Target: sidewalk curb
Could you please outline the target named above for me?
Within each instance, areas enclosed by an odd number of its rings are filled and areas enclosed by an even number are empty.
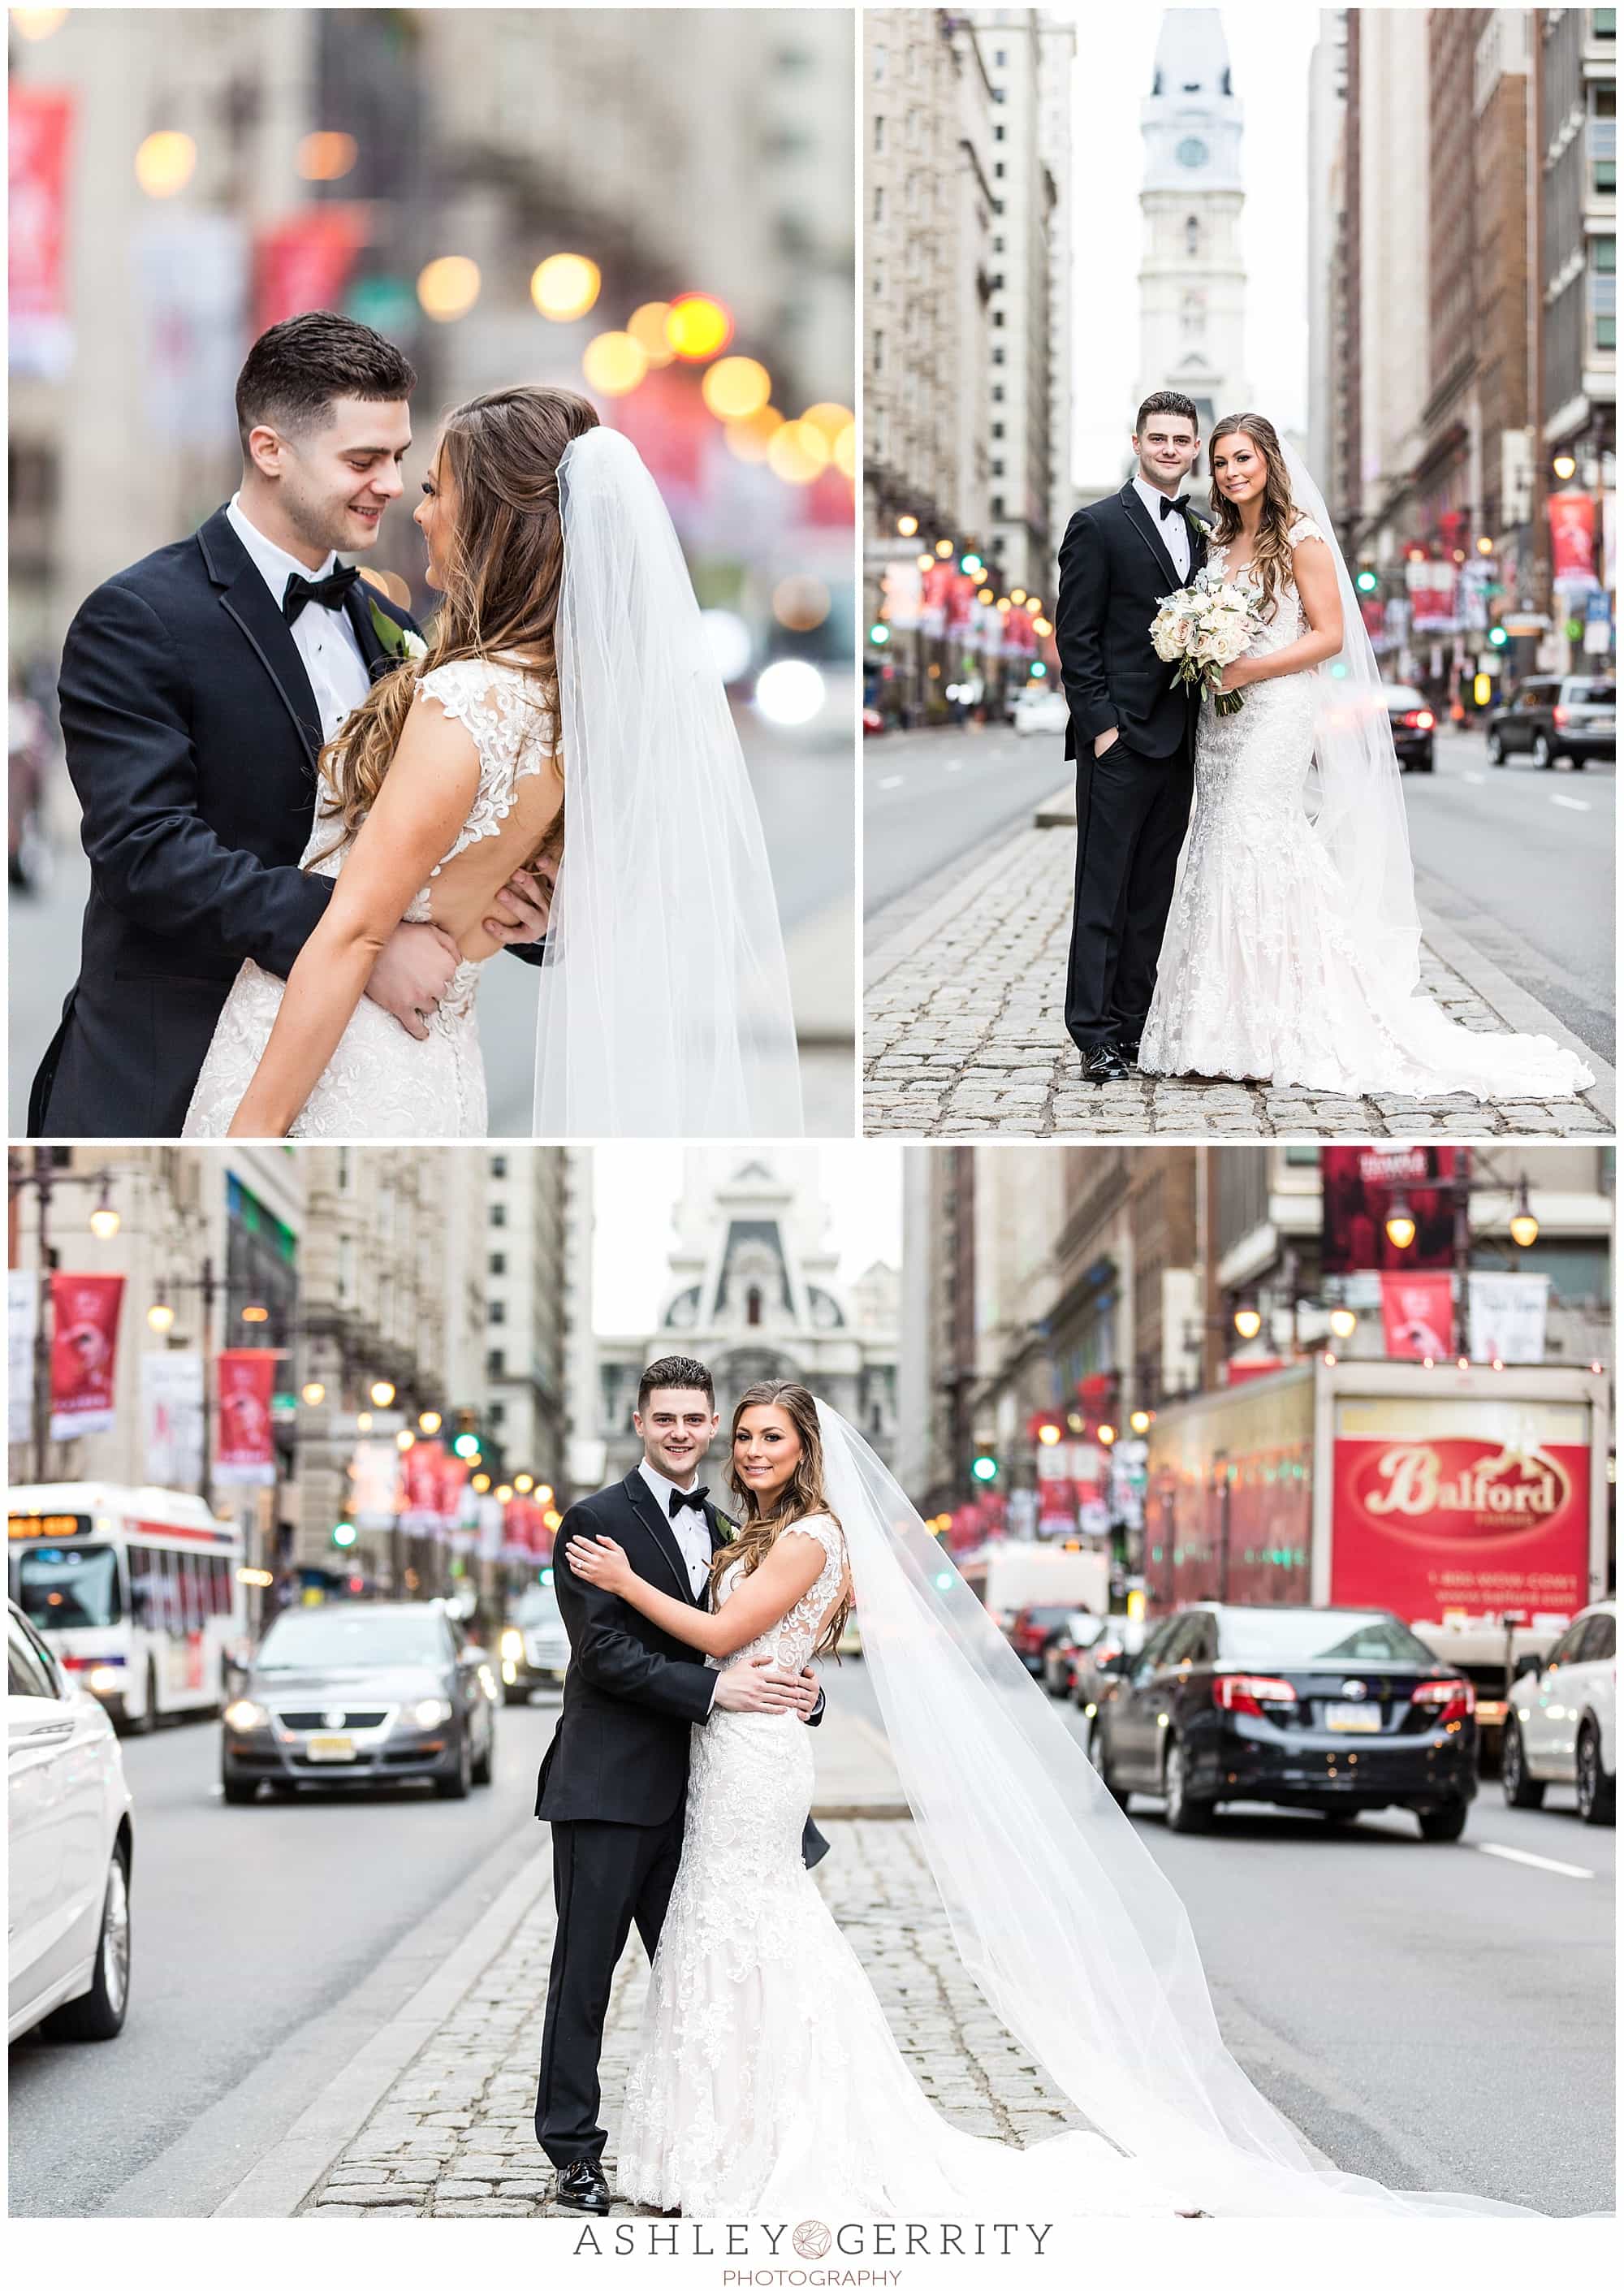
[[[1596,1077],[1578,1102],[1589,1103],[1612,1123],[1616,1119],[1616,1072],[1488,956],[1481,953],[1455,928],[1426,906],[1419,907],[1423,944],[1478,994],[1514,1033],[1547,1034],[1583,1060]]]
[[[395,2080],[498,1954],[551,1879],[551,1832],[542,1851],[512,1878],[443,1964],[324,2087],[284,2136],[212,2211],[210,2217],[289,2218],[361,2129]]]
[[[864,957],[864,994],[872,990],[937,931],[980,896],[1016,861],[1017,846],[1028,830],[1014,827],[994,852],[968,876],[961,872],[962,861],[952,861],[939,872],[955,880],[893,936],[880,939]],[[871,931],[888,911],[880,908],[864,927]],[[912,896],[904,893],[896,904]]]

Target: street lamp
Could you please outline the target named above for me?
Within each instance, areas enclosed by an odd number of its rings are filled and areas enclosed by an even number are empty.
[[[379,1410],[387,1410],[394,1401],[396,1395],[396,1387],[387,1379],[380,1379],[370,1385],[369,1396],[374,1407]]]
[[[438,1411],[427,1410],[421,1413],[418,1420],[419,1429],[424,1435],[432,1436],[442,1428],[443,1418]]]
[[[1140,1409],[1133,1411],[1130,1419],[1130,1427],[1136,1435],[1142,1436],[1146,1433],[1154,1419],[1154,1411]]]
[[[304,1384],[301,1392],[301,1398],[308,1405],[313,1407],[320,1405],[326,1399],[326,1386],[318,1380],[312,1380]]]
[[[900,536],[910,538],[917,535],[919,528],[919,521],[918,517],[905,513],[896,518],[896,529]]]
[[[1233,1316],[1233,1324],[1237,1334],[1244,1340],[1250,1340],[1258,1335],[1262,1326],[1262,1315],[1255,1306],[1242,1305],[1236,1308]]]
[[[118,1210],[112,1205],[110,1178],[105,1178],[97,1205],[91,1213],[88,1221],[91,1232],[97,1239],[109,1240],[116,1236],[120,1228],[121,1219]]]
[[[76,1171],[59,1170],[52,1161],[53,1148],[39,1145],[34,1148],[31,1166],[24,1167],[20,1154],[12,1156],[8,1170],[8,1190],[13,1197],[26,1187],[34,1190],[37,1203],[36,1243],[40,1291],[36,1307],[32,1363],[35,1479],[43,1482],[48,1477],[52,1334],[50,1313],[53,1251],[50,1238],[50,1202],[57,1187],[68,1185],[94,1185],[100,1188],[97,1206],[89,1218],[90,1231],[99,1241],[110,1239],[118,1232],[120,1220],[110,1202],[111,1174],[109,1170]]]
[[[161,1298],[149,1308],[146,1317],[149,1326],[156,1335],[167,1335],[173,1328],[176,1315],[173,1306]]]
[[[1337,1306],[1330,1314],[1330,1325],[1333,1333],[1337,1338],[1345,1340],[1352,1337],[1357,1326],[1357,1314],[1348,1306]]]
[[[1519,1248],[1527,1249],[1537,1241],[1540,1232],[1539,1221],[1531,1209],[1528,1183],[1525,1175],[1519,1182],[1516,1208],[1509,1222],[1509,1229],[1513,1240]]]
[[[1409,1249],[1416,1239],[1417,1224],[1406,1198],[1400,1194],[1395,1197],[1389,1208],[1384,1228],[1388,1242],[1396,1250]]]
[[[1062,1427],[1051,1421],[1045,1421],[1038,1427],[1037,1439],[1041,1445],[1051,1447],[1058,1443],[1062,1435]]]
[[[1555,456],[1551,465],[1554,475],[1561,481],[1565,483],[1572,479],[1576,473],[1577,464],[1575,457],[1564,452]]]

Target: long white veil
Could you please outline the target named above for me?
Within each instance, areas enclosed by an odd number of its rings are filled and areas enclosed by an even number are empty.
[[[533,1133],[542,1137],[799,1136],[802,1128],[799,1067],[782,934],[759,814],[721,681],[712,659],[691,583],[665,504],[631,442],[602,426],[571,440],[558,467],[565,563],[557,631],[561,753],[566,789],[564,844],[541,984]]]
[[[847,1539],[864,1656],[901,1782],[962,1960],[989,2006],[1091,2126],[1179,2192],[1179,2201],[1218,2215],[1528,2215],[1518,2207],[1475,2197],[1399,2192],[1335,2168],[1314,2152],[1254,2086],[1225,2046],[1184,1905],[1075,1741],[886,1468],[851,1424],[819,1401],[826,1497]]]

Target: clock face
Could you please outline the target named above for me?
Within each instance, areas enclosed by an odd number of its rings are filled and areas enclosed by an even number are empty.
[[[1179,164],[1190,168],[1199,168],[1206,163],[1208,157],[1207,146],[1201,139],[1193,136],[1182,139],[1177,147],[1176,157]]]

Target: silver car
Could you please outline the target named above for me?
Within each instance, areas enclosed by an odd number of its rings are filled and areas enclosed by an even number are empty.
[[[523,1592],[500,1636],[499,1648],[503,1698],[508,1704],[525,1704],[535,1686],[562,1684],[570,1657],[569,1641],[551,1585],[537,1582]]]

